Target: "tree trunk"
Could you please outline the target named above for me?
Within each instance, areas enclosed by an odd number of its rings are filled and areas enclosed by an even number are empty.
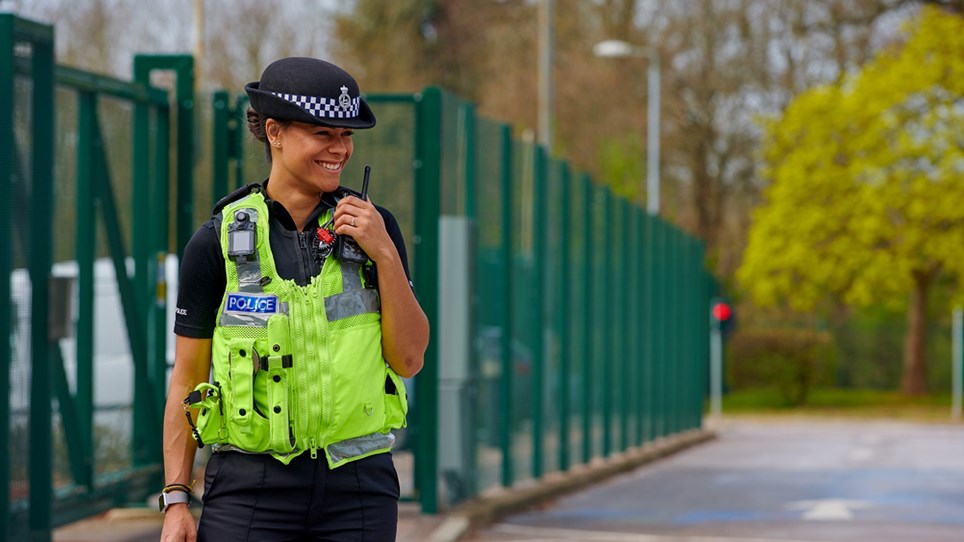
[[[908,309],[904,361],[901,388],[902,393],[906,395],[923,395],[927,394],[925,345],[928,293],[933,274],[925,272],[913,272],[913,289]]]

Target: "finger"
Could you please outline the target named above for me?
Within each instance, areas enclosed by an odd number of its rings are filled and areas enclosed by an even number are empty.
[[[339,206],[343,205],[360,208],[365,208],[371,206],[371,204],[369,201],[361,199],[355,196],[350,196],[343,197],[338,203]]]
[[[367,221],[363,216],[352,215],[345,213],[335,220],[335,232],[339,234],[345,234],[354,235],[364,230]]]

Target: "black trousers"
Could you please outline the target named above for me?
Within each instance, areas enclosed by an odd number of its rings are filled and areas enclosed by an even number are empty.
[[[323,452],[314,460],[306,452],[286,465],[266,454],[247,454],[235,452],[214,453],[206,467],[203,506],[198,529],[199,542],[270,541],[380,542],[395,541],[398,517],[399,484],[391,453],[378,454],[330,470]]]

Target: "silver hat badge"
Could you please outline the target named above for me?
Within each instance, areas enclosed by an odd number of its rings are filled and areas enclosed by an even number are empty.
[[[348,86],[341,86],[340,89],[342,92],[338,99],[339,105],[342,109],[347,110],[351,107],[351,98],[348,93]]]

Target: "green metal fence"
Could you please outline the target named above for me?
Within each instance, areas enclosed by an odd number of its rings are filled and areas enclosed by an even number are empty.
[[[532,142],[513,135],[510,125],[477,115],[473,105],[434,87],[418,93],[367,96],[380,121],[374,130],[356,132],[356,154],[342,182],[359,189],[363,165],[372,164],[371,198],[394,211],[406,239],[417,295],[433,326],[425,367],[410,385],[411,413],[397,461],[413,464],[414,476],[403,492],[431,514],[495,486],[509,487],[701,425],[707,353],[709,278],[704,270],[702,245],[665,221],[649,215]],[[0,332],[11,346],[0,350],[0,447],[0,534],[49,541],[52,528],[115,506],[141,502],[161,485],[161,420],[169,364],[173,359],[168,281],[184,244],[218,198],[239,185],[265,178],[264,149],[245,134],[245,99],[220,92],[196,102],[192,59],[184,55],[136,56],[132,83],[53,65],[53,28],[0,14],[0,179],[8,197],[0,198],[3,239],[11,249],[0,251],[0,296],[12,308],[0,312]],[[149,84],[157,69],[176,74],[173,97]],[[195,142],[193,133],[210,129],[210,136]]]
[[[380,119],[375,131],[356,133],[356,154],[345,181],[360,177],[362,164],[375,163],[371,191],[375,200],[395,210],[409,241],[417,294],[434,328],[424,370],[416,377],[410,430],[414,432],[415,494],[424,511],[434,512],[494,486],[507,486],[626,450],[701,425],[708,341],[709,276],[704,269],[702,244],[665,221],[649,215],[533,143],[513,136],[509,125],[477,116],[473,105],[434,87],[413,96],[368,96]]]

